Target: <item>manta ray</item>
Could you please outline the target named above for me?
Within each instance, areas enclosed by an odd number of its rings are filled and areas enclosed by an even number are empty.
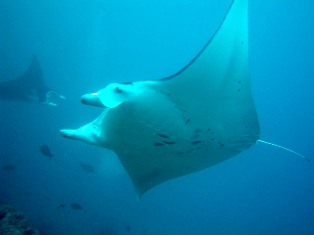
[[[202,170],[224,161],[248,149],[258,142],[268,143],[260,140],[260,127],[251,89],[248,61],[248,0],[233,0],[226,15],[214,34],[202,49],[189,63],[176,73],[171,76],[157,80],[152,80],[133,82],[113,83],[95,93],[84,95],[81,100],[84,104],[100,107],[104,110],[101,115],[93,121],[75,130],[64,129],[60,131],[61,135],[67,138],[79,140],[109,149],[116,153],[132,181],[138,196],[166,181]],[[273,145],[291,151],[282,146]]]
[[[18,78],[11,80],[0,82],[0,99],[4,100],[25,101],[35,101],[40,103],[49,105],[56,106],[55,100],[60,99],[65,99],[65,97],[48,88],[45,83],[43,74],[41,66],[36,55],[33,55],[32,61],[26,72]]]

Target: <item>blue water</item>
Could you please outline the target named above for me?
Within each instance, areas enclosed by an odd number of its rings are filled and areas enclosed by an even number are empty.
[[[231,1],[209,0],[180,1],[110,0],[78,1],[0,0],[0,79],[15,78],[26,70],[34,53],[38,56],[44,71],[46,83],[68,98],[57,107],[10,101],[0,101],[0,167],[10,163],[16,167],[12,172],[0,170],[0,202],[14,205],[28,217],[32,225],[40,229],[47,235],[71,234],[93,235],[106,234],[192,235],[225,234],[241,235],[248,234],[307,235],[314,234],[314,159],[313,155],[314,77],[314,2],[309,0],[301,1],[284,0],[272,1],[249,1],[250,70],[254,96],[261,126],[261,138],[293,149],[312,159],[310,163],[285,151],[261,144],[257,144],[247,151],[225,162],[201,172],[167,182],[151,190],[139,201],[126,173],[113,153],[105,149],[65,139],[59,136],[59,128],[76,128],[92,120],[100,114],[100,109],[81,105],[80,100],[81,95],[99,90],[111,82],[118,82],[162,78],[175,72],[191,60],[213,33],[223,18]],[[38,152],[41,144],[47,144],[55,156],[51,160]],[[97,170],[94,174],[86,172],[79,166],[80,161],[92,165]],[[75,202],[82,206],[84,210],[74,211],[70,205]],[[66,208],[57,208],[63,203]]]

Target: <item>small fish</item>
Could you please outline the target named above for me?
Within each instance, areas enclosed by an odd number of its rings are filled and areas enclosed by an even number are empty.
[[[80,204],[76,203],[72,203],[71,205],[72,209],[77,210],[82,210],[83,209]]]
[[[92,166],[88,164],[80,162],[79,165],[80,163],[80,165],[83,169],[84,170],[89,173],[95,173],[95,168]]]
[[[44,155],[50,158],[50,160],[53,156],[53,154],[51,152],[50,147],[49,149],[48,145],[41,145],[40,148],[40,152]]]
[[[4,165],[2,169],[7,172],[9,172],[15,170],[16,167],[14,165],[8,164],[6,165]]]

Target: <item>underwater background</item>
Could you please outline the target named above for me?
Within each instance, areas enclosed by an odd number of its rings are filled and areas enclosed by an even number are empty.
[[[61,1],[45,0],[0,0],[0,81],[17,78],[28,68],[33,54],[36,54],[41,64],[47,85],[66,97],[57,107],[24,102],[0,101],[0,204],[12,204],[25,214],[32,225],[47,235],[66,234],[98,235],[143,234],[153,235],[262,234],[307,235],[314,234],[314,159],[313,155],[314,109],[314,2],[307,0],[249,1],[249,58],[253,93],[261,127],[261,139],[296,150],[313,161],[309,162],[286,151],[259,143],[248,150],[224,162],[200,172],[166,182],[146,193],[139,202],[130,180],[114,153],[106,149],[62,138],[58,130],[65,128],[76,128],[94,119],[101,113],[101,109],[82,105],[79,100],[83,94],[98,91],[109,83],[116,82],[156,79],[171,75],[188,63],[199,51],[215,31],[226,13],[231,1],[211,0],[178,1],[142,0],[74,0]],[[53,157],[44,156],[40,151],[42,144],[50,147]]]

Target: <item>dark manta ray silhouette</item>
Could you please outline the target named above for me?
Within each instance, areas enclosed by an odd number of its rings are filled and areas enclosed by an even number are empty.
[[[23,101],[36,101],[43,104],[49,104],[47,105],[58,106],[53,100],[60,98],[61,99],[65,99],[64,97],[58,94],[47,87],[44,81],[44,78],[41,66],[38,60],[36,55],[33,55],[32,61],[26,72],[22,75],[16,79],[5,81],[0,83],[0,99],[6,100]]]

